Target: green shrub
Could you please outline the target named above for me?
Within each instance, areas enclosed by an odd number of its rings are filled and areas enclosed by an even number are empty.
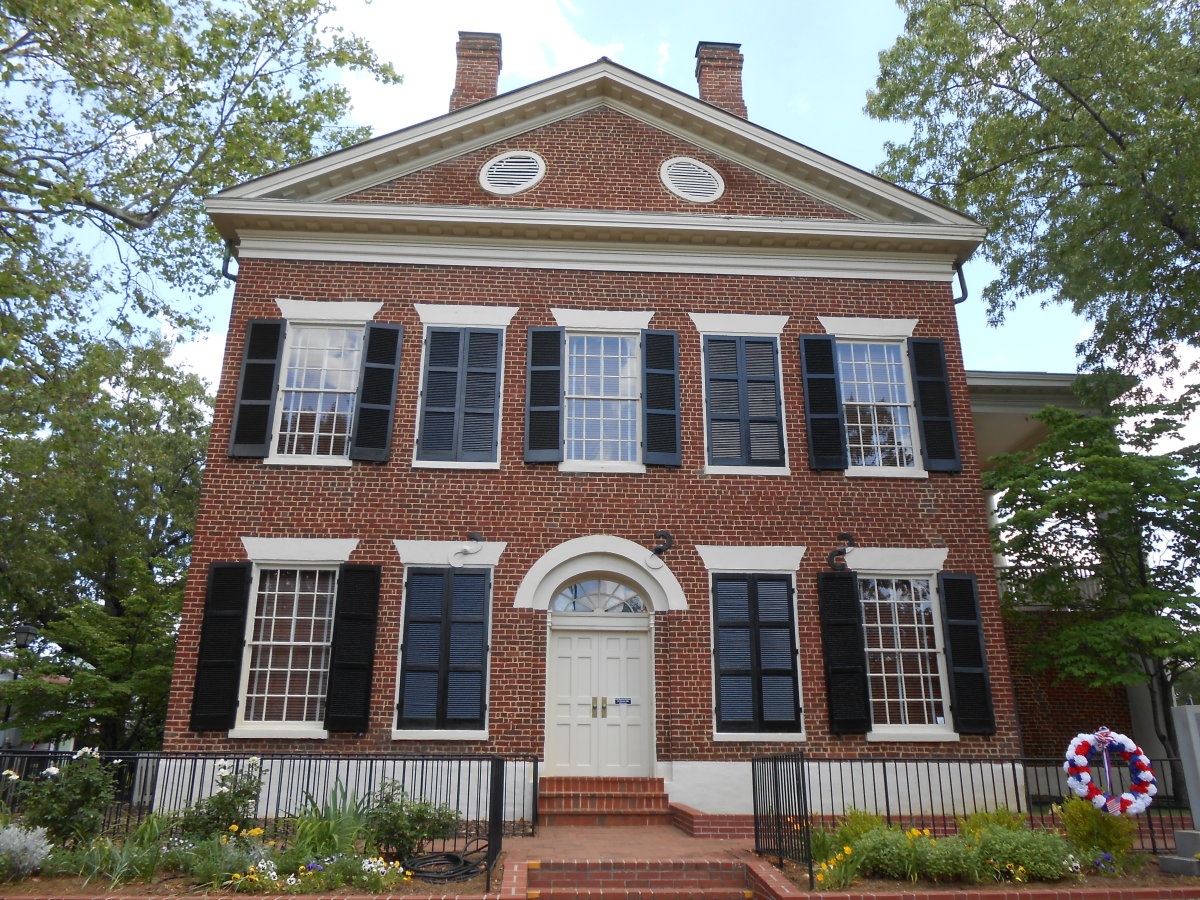
[[[977,883],[985,879],[983,861],[975,844],[960,834],[938,839],[931,839],[924,861],[923,877],[931,881],[944,882],[958,881],[972,883]]]
[[[369,802],[363,799],[351,799],[345,787],[338,781],[331,790],[329,797],[320,802],[307,793],[303,805],[294,819],[295,836],[293,843],[302,856],[312,858],[355,853],[366,826]]]
[[[1070,874],[1069,859],[1071,855],[1071,845],[1065,838],[1053,833],[1026,829],[1015,831],[1002,827],[993,826],[983,830],[979,835],[977,847],[980,856],[991,871],[995,880],[1022,882],[1029,880],[1056,881]]]
[[[1073,797],[1053,807],[1054,812],[1058,815],[1068,840],[1085,855],[1093,854],[1097,856],[1107,853],[1115,860],[1119,860],[1128,854],[1133,846],[1137,826],[1131,817],[1111,815],[1095,808],[1091,803],[1081,798]]]
[[[51,843],[68,847],[86,844],[100,834],[103,828],[105,809],[114,799],[114,780],[111,771],[101,760],[98,751],[85,747],[77,751],[72,759],[59,766],[50,765],[35,777],[22,783],[20,789],[20,803],[23,817],[30,826],[44,828]]]
[[[828,856],[817,865],[816,879],[821,889],[843,889],[850,886],[855,881],[860,869],[860,858],[848,844],[841,847],[832,848]]]
[[[877,827],[858,838],[852,845],[857,859],[860,872],[898,879],[917,880],[926,868],[926,862],[932,847],[932,837],[916,828],[906,832],[893,828]]]
[[[409,798],[397,782],[386,782],[370,797],[370,808],[366,816],[366,836],[368,842],[382,852],[390,852],[401,861],[416,855],[423,845],[431,839],[452,837],[457,831],[460,820],[459,812],[449,807]]]
[[[964,818],[958,818],[957,823],[958,831],[973,834],[977,834],[989,827],[999,827],[1015,831],[1022,830],[1028,827],[1026,817],[1005,807],[1001,807],[994,810],[979,810]]]
[[[834,856],[841,848],[837,843],[834,832],[821,826],[813,826],[810,831],[810,843],[811,857],[814,862],[821,862]]]
[[[251,757],[240,764],[232,764],[226,760],[217,760],[216,788],[210,796],[203,798],[182,814],[179,820],[179,830],[186,836],[200,839],[223,834],[236,825],[236,832],[243,831],[252,826],[261,788],[263,769],[261,762],[257,757]]]
[[[857,809],[852,807],[846,810],[835,833],[835,844],[839,846],[846,845],[854,845],[856,840],[863,835],[877,828],[886,826],[885,820],[882,816]]]

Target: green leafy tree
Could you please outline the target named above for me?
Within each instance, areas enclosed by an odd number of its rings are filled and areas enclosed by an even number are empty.
[[[40,428],[35,434],[0,435],[0,602],[4,608],[3,634],[22,622],[34,624],[42,634],[35,646],[3,661],[21,677],[1,684],[0,698],[27,742],[69,737],[108,749],[150,748],[160,744],[179,611],[207,436],[208,405],[202,382],[168,364],[169,343],[151,336],[142,342],[96,341],[83,350],[79,364],[58,373],[51,387],[41,391]]]
[[[69,362],[98,319],[125,323],[133,314],[173,314],[160,285],[203,294],[220,283],[220,245],[200,208],[204,195],[367,137],[365,129],[333,127],[348,110],[348,94],[329,77],[335,68],[360,69],[391,82],[397,77],[362,41],[323,24],[333,0],[131,0],[0,0],[0,285],[0,387],[25,395],[24,387],[50,378],[61,362]],[[97,266],[97,248],[114,263]]]
[[[1086,348],[1092,359],[1149,367],[1173,358],[1178,343],[1200,346],[1200,64],[1200,5],[1191,0],[1109,0],[1100,6],[1088,0],[899,0],[907,15],[905,31],[880,58],[881,70],[865,109],[875,118],[911,122],[914,131],[909,142],[889,145],[881,173],[978,217],[992,233],[984,251],[1001,273],[984,291],[992,318],[999,321],[1015,302],[1041,293],[1069,303],[1096,326]]]
[[[1200,659],[1200,480],[1195,447],[1164,451],[1157,447],[1195,412],[1194,400],[1161,405],[1134,401],[1104,402],[1102,396],[1090,398],[1101,413],[1090,416],[1049,406],[1038,416],[1049,432],[1031,452],[997,457],[984,485],[998,491],[996,548],[1008,561],[1006,599],[1010,614],[1027,627],[1032,665],[1093,685],[1149,685],[1156,735],[1173,756],[1178,752],[1170,711],[1173,687]]]

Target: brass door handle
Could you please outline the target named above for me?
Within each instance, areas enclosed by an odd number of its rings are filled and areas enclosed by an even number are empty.
[[[602,708],[601,717],[603,718],[607,718],[607,696],[601,698],[601,710]]]
[[[598,702],[597,697],[593,696],[591,699],[591,717],[596,719],[597,715],[597,704]]]

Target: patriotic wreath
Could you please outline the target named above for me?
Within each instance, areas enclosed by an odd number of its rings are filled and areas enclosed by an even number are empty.
[[[1076,795],[1091,802],[1096,808],[1104,810],[1113,815],[1135,815],[1147,810],[1157,792],[1156,780],[1149,760],[1141,749],[1127,736],[1101,727],[1095,734],[1078,734],[1069,744],[1064,765],[1068,786]],[[1115,753],[1128,763],[1130,772],[1130,790],[1114,797],[1099,789],[1094,782],[1090,767],[1097,756],[1102,754],[1107,783],[1111,786],[1110,756]]]

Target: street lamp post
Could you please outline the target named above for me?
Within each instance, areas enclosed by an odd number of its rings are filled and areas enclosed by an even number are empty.
[[[27,649],[38,636],[39,632],[37,628],[28,624],[20,624],[13,629],[13,639],[16,648],[20,650]],[[4,715],[4,745],[6,749],[12,746],[9,736],[7,725],[11,715],[11,704],[6,704]],[[14,666],[12,680],[19,680],[19,669]]]

